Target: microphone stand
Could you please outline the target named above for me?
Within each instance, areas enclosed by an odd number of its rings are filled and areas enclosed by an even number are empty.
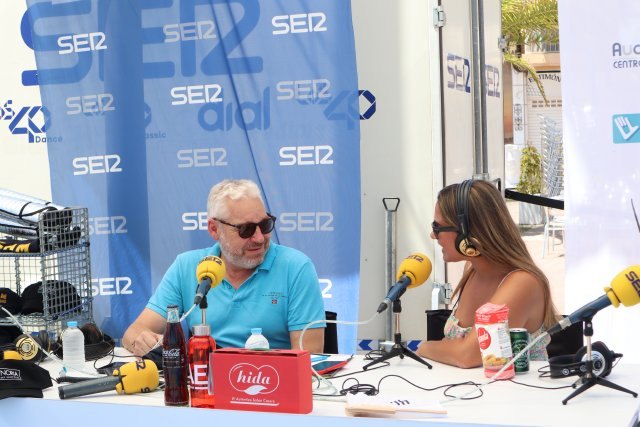
[[[363,370],[367,370],[371,366],[375,364],[380,363],[396,356],[399,356],[402,360],[405,355],[425,365],[430,369],[432,369],[432,365],[414,353],[412,351],[402,344],[400,329],[400,314],[402,310],[400,298],[397,298],[393,303],[393,311],[395,318],[395,322],[394,344],[388,352],[382,356],[363,366]]]
[[[634,398],[638,396],[638,394],[630,390],[609,381],[594,374],[593,369],[592,349],[591,340],[593,334],[592,317],[591,315],[583,320],[584,324],[584,335],[586,339],[587,348],[585,364],[586,370],[572,386],[574,389],[580,385],[580,387],[578,388],[562,401],[563,405],[566,405],[569,400],[597,384],[627,393],[631,394]]]
[[[201,300],[199,304],[199,306],[201,310],[201,317],[202,325],[206,325],[206,309],[208,308],[207,297],[208,296],[204,295]]]

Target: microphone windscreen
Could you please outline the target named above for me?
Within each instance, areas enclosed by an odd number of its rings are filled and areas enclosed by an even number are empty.
[[[201,260],[197,267],[196,272],[197,280],[199,284],[204,278],[209,278],[211,281],[211,288],[216,287],[223,279],[226,273],[226,268],[222,258],[215,256],[207,256]]]
[[[405,275],[412,281],[408,288],[416,287],[422,285],[430,275],[432,271],[432,264],[430,260],[425,254],[415,252],[411,254],[403,260],[398,269],[396,280],[400,280],[403,275]]]
[[[617,307],[621,303],[625,306],[632,306],[640,302],[640,265],[636,265],[627,268],[618,274],[612,281],[610,287],[606,287],[605,291],[614,306]]]
[[[137,362],[130,362],[123,365],[117,370],[114,371],[114,376],[122,376],[122,381],[116,387],[117,392],[120,394],[124,393],[129,394],[144,392],[150,392],[156,389],[159,384],[159,374],[156,364],[150,360],[143,359]]]

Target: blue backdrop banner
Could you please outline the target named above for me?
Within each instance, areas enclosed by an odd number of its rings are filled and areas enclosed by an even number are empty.
[[[25,77],[40,85],[43,103],[49,113],[46,128],[54,202],[88,207],[90,216],[94,314],[102,329],[118,338],[139,314],[170,263],[179,252],[213,244],[206,230],[206,197],[211,186],[224,178],[250,178],[261,186],[270,212],[279,217],[272,238],[277,242],[300,249],[314,259],[327,310],[336,311],[340,320],[356,320],[359,282],[360,217],[359,119],[356,62],[350,3],[343,0],[290,0],[284,2],[249,0],[30,0],[21,26],[36,54],[37,72]],[[356,328],[339,326],[340,351],[355,351]]]

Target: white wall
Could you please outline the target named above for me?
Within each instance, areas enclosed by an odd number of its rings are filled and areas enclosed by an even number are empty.
[[[26,87],[22,85],[21,78],[22,71],[35,69],[35,58],[33,52],[24,42],[20,34],[20,23],[26,8],[26,1],[3,1],[0,5],[0,36],[3,41],[2,68],[0,66],[0,106],[3,110],[0,114],[0,188],[6,188],[38,197],[47,200],[51,197],[48,160],[46,148],[46,143],[29,143],[27,134],[12,134],[10,127],[23,107],[41,106],[40,93],[37,86]],[[14,130],[27,125],[28,114],[15,123]],[[38,112],[32,119],[40,127],[43,123],[42,112]],[[6,110],[9,105],[13,113]],[[13,115],[12,119],[7,119]]]
[[[363,320],[371,318],[385,294],[385,210],[381,199],[387,197],[398,197],[400,202],[396,217],[397,225],[397,263],[412,252],[419,251],[433,259],[433,243],[429,237],[435,196],[433,179],[434,171],[442,171],[438,161],[432,161],[434,117],[432,83],[438,79],[432,76],[432,60],[437,64],[438,54],[429,43],[435,43],[436,33],[431,24],[431,10],[427,1],[405,0],[398,2],[383,0],[353,0],[352,4],[360,89],[369,89],[376,96],[377,112],[370,120],[361,121],[362,240],[361,247],[361,280],[359,318]],[[426,337],[425,309],[430,299],[430,286],[423,286],[408,291],[403,300],[402,327],[403,339],[417,339]],[[378,339],[384,337],[385,316],[379,316],[370,324],[359,327],[358,338]]]

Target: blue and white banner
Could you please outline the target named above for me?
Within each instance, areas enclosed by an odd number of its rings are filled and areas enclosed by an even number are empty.
[[[278,217],[273,240],[302,250],[315,261],[326,309],[338,312],[338,320],[356,320],[359,282],[360,220],[359,114],[355,53],[350,3],[343,0],[268,2],[253,0],[30,0],[22,25],[30,28],[38,69],[27,76],[40,85],[43,105],[49,111],[46,124],[53,200],[88,207],[91,218],[91,253],[95,317],[104,330],[117,338],[139,314],[170,263],[179,252],[213,244],[206,230],[206,197],[211,186],[225,178],[250,178],[262,187],[269,211]],[[340,351],[353,352],[357,341],[355,328],[339,328]]]
[[[625,267],[640,264],[640,166],[640,105],[638,101],[640,90],[640,27],[636,24],[640,12],[640,2],[629,0],[619,1],[604,14],[599,10],[601,4],[595,0],[563,0],[558,3],[561,45],[563,124],[565,150],[566,216],[566,287],[567,313],[602,295],[603,290]],[[640,359],[640,343],[634,336],[633,328],[640,320],[638,306],[630,309],[621,306],[616,310],[611,308],[598,313],[593,319],[594,339],[606,334],[606,344],[612,349],[625,355],[625,362],[639,363]]]

